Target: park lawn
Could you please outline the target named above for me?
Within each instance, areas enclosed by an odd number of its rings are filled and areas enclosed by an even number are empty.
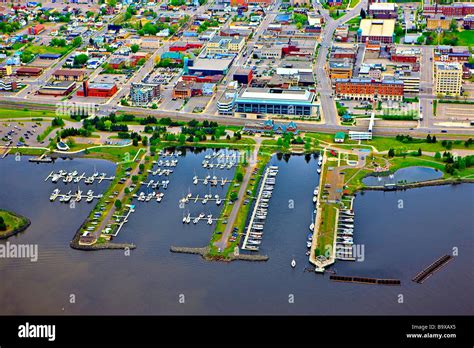
[[[439,160],[437,160],[433,157],[427,156],[408,156],[404,157],[394,157],[389,159],[390,164],[390,171],[392,172],[402,168],[417,166],[430,167],[444,172],[445,167],[445,163]],[[445,173],[444,177],[447,175]]]
[[[373,146],[379,151],[386,151],[391,148],[396,149],[403,149],[407,151],[417,151],[420,147],[423,151],[434,152],[443,152],[447,149],[442,146],[440,139],[435,143],[427,143],[426,141],[420,142],[406,143],[399,141],[394,138],[386,137],[374,137],[373,139],[364,143],[364,144]],[[452,140],[453,148],[465,149],[464,142],[459,140]]]
[[[462,30],[464,31],[452,32],[447,32],[444,34],[444,38],[448,39],[456,37],[458,40],[456,44],[458,46],[473,46],[474,44],[474,31],[472,30]]]
[[[0,209],[0,217],[2,217],[7,227],[6,231],[0,231],[0,237],[9,233],[13,230],[23,227],[27,222],[27,220],[10,212],[3,210]]]
[[[140,145],[136,147],[132,145],[128,146],[122,147],[113,147],[101,146],[92,148],[87,150],[85,157],[97,158],[110,160],[116,162],[123,161],[127,153],[130,155],[130,160],[134,160],[133,159],[141,147],[142,148],[144,147]]]
[[[60,47],[55,47],[42,45],[40,46],[33,45],[26,47],[24,50],[25,52],[29,52],[36,55],[37,54],[49,54],[47,53],[54,54],[59,54],[63,55],[69,51],[73,47],[66,45],[68,46]]]

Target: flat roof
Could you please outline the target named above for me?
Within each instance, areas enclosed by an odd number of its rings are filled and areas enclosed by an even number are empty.
[[[108,90],[112,89],[115,85],[116,84],[110,83],[89,83],[88,87],[91,89],[95,89]]]
[[[246,102],[246,101],[265,102],[287,102],[312,103],[314,99],[314,93],[309,91],[301,90],[284,90],[264,88],[246,88],[240,95],[237,99],[237,101]]]
[[[389,37],[393,36],[395,27],[395,19],[387,19],[383,20],[379,19],[363,19],[360,24],[360,28],[362,36],[378,36]]]
[[[372,3],[369,7],[370,10],[387,10],[394,11],[396,6],[395,3],[385,3],[379,2],[377,3]]]
[[[219,59],[215,59],[199,58],[194,61],[194,65],[189,67],[190,70],[224,70],[228,68],[232,62],[233,59],[227,58]]]
[[[59,69],[55,71],[53,75],[72,76],[80,76],[85,74],[85,72],[84,70],[74,69]]]

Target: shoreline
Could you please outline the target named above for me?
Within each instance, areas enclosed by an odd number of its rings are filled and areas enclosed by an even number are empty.
[[[3,211],[11,215],[24,221],[23,225],[10,231],[11,232],[7,232],[4,234],[0,234],[0,240],[7,239],[10,237],[20,233],[24,231],[31,225],[31,221],[28,218],[10,211],[4,209],[0,209],[0,211]]]
[[[170,252],[175,253],[189,254],[200,255],[204,260],[209,261],[223,261],[227,262],[236,261],[250,261],[257,262],[268,261],[269,257],[266,255],[254,255],[240,254],[238,255],[232,254],[228,257],[210,256],[209,253],[210,249],[209,246],[199,248],[195,247],[184,247],[170,246]]]
[[[401,191],[405,190],[418,188],[423,187],[438,186],[449,185],[472,184],[474,183],[474,179],[432,179],[434,180],[429,180],[417,182],[401,184],[396,184],[392,187],[380,186],[364,186],[363,188],[359,188],[354,191],[354,194],[359,192],[366,191]]]

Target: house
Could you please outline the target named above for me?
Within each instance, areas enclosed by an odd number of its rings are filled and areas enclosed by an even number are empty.
[[[343,143],[345,140],[345,133],[343,132],[336,132],[334,138],[334,142],[339,143]]]

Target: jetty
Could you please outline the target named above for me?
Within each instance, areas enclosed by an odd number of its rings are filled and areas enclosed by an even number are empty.
[[[263,235],[263,229],[264,221],[266,218],[268,203],[262,204],[262,199],[265,198],[268,202],[271,197],[271,191],[275,182],[274,178],[278,172],[278,167],[274,166],[269,166],[265,171],[263,178],[253,211],[250,219],[242,246],[242,250],[258,251]],[[273,180],[269,181],[269,175]]]
[[[443,255],[416,275],[412,280],[413,281],[417,283],[421,284],[432,275],[443,267],[450,261],[453,259],[453,255]]]
[[[366,277],[350,276],[330,275],[330,280],[342,282],[348,282],[365,284],[374,285],[390,285],[394,286],[401,285],[401,281],[397,279],[383,279]]]

